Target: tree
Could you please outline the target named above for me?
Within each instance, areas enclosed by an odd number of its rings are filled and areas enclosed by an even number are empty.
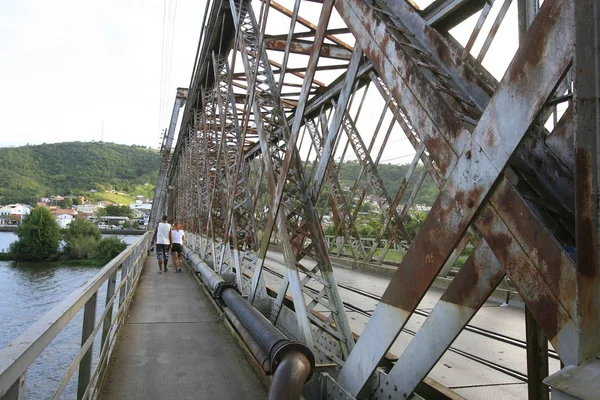
[[[123,242],[115,237],[108,237],[100,240],[95,254],[95,258],[102,261],[102,262],[107,263],[115,257],[124,250],[128,246]]]
[[[100,209],[102,210],[100,215],[107,216],[119,216],[124,217],[133,218],[133,211],[130,207],[125,205],[123,206],[112,205],[108,205],[104,209]]]
[[[10,252],[15,260],[45,261],[56,255],[60,240],[60,229],[54,217],[49,210],[43,207],[37,207],[32,210],[31,214],[24,219],[21,226],[17,227],[16,233],[19,239],[10,246]]]
[[[406,218],[405,225],[407,230],[411,237],[415,237],[426,218],[428,213],[421,211],[416,211],[410,210]]]
[[[58,206],[61,208],[65,209],[69,209],[72,208],[73,204],[73,203],[72,199],[67,197],[68,198],[64,198],[64,200],[58,202]]]
[[[63,231],[63,237],[67,242],[72,239],[78,237],[84,236],[93,238],[96,240],[101,240],[101,233],[97,227],[93,223],[89,222],[84,219],[76,218]]]
[[[62,258],[71,260],[74,259],[86,259],[94,257],[100,241],[102,237],[101,233],[95,225],[83,219],[75,219],[70,223],[68,227],[63,230],[63,237],[66,243],[63,251]]]

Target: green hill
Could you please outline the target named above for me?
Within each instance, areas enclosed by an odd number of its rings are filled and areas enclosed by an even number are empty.
[[[402,182],[405,177],[410,164],[397,165],[389,164],[381,164],[377,166],[377,170],[389,195],[393,199],[399,189]],[[420,188],[415,199],[415,204],[422,204],[430,206],[434,203],[439,193],[437,188],[431,177],[427,175]],[[360,172],[361,166],[357,161],[349,161],[342,164],[340,171],[339,181],[342,187],[352,187]],[[401,202],[407,200],[413,189],[418,176],[423,172],[424,167],[422,164],[418,164],[408,185]],[[366,177],[364,174],[359,188],[364,188],[367,183]]]
[[[53,195],[87,195],[92,188],[100,192],[111,189],[126,193],[150,195],[156,182],[160,163],[160,155],[157,151],[134,145],[130,146],[111,143],[95,142],[66,142],[53,144],[31,145],[19,147],[0,148],[0,204],[19,202],[34,203],[41,197]]]

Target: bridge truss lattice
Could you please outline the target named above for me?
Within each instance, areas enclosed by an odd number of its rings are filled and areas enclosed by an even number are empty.
[[[278,288],[272,289],[271,321],[309,346],[321,363],[336,363],[342,369],[333,383],[351,396],[411,394],[494,290],[507,276],[525,304],[540,334],[548,338],[563,363],[584,369],[600,350],[599,213],[599,59],[600,5],[591,0],[480,0],[371,0],[251,1],[210,1],[176,146],[167,150],[169,165],[162,168],[168,213],[195,235],[193,247],[221,273],[235,273],[238,285],[250,301],[267,296],[263,270],[270,246],[276,241],[284,256],[285,273]],[[355,262],[381,266],[390,250],[403,252],[403,259],[358,341],[351,331],[332,267],[332,246],[323,232],[324,214],[331,211],[335,232]],[[467,246],[474,249],[414,338],[388,373],[376,370],[435,278],[452,267]],[[412,207],[425,181],[433,182],[439,193],[418,233],[408,229]],[[368,243],[360,234],[361,205],[371,200],[381,212],[381,225]],[[400,159],[409,147],[405,177],[393,191],[384,184],[379,165]],[[341,176],[341,166],[350,159],[359,165],[358,179],[350,183]],[[285,328],[291,316],[295,329]]]

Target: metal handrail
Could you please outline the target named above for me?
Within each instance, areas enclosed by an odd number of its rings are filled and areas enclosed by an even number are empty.
[[[79,310],[84,309],[81,347],[55,392],[52,398],[59,398],[76,370],[79,366],[77,398],[94,398],[102,380],[114,343],[114,339],[129,306],[147,254],[151,234],[148,232],[107,264],[87,283],[73,292],[7,346],[0,350],[0,400],[22,399],[25,387],[25,376],[28,369],[44,350],[75,316]],[[98,291],[107,281],[106,301],[103,313],[96,324],[96,310]],[[98,362],[92,372],[92,350],[95,337],[102,330],[101,348]],[[113,307],[118,297],[118,308],[113,319]],[[117,271],[121,268],[120,281],[117,287]]]

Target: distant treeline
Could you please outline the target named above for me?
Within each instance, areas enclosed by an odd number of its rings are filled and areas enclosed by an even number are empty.
[[[147,183],[156,184],[160,162],[160,155],[157,151],[135,145],[131,146],[100,142],[67,142],[52,144],[32,145],[0,149],[0,204],[20,202],[34,204],[39,198],[54,195],[78,195],[93,189],[99,190],[113,189],[125,192],[133,192],[136,186]]]
[[[409,168],[409,164],[400,165],[384,164],[378,165],[377,170],[390,197],[393,199],[398,191]],[[357,161],[349,161],[342,164],[339,175],[340,186],[343,188],[347,187],[352,188],[360,172],[361,166]],[[415,203],[431,206],[434,202],[439,192],[431,177],[428,174],[418,192]],[[410,195],[418,178],[423,171],[424,167],[418,164],[414,172],[403,197],[402,201],[406,200]],[[367,179],[365,173],[359,186],[362,190],[367,184]],[[373,193],[369,190],[368,193]]]

